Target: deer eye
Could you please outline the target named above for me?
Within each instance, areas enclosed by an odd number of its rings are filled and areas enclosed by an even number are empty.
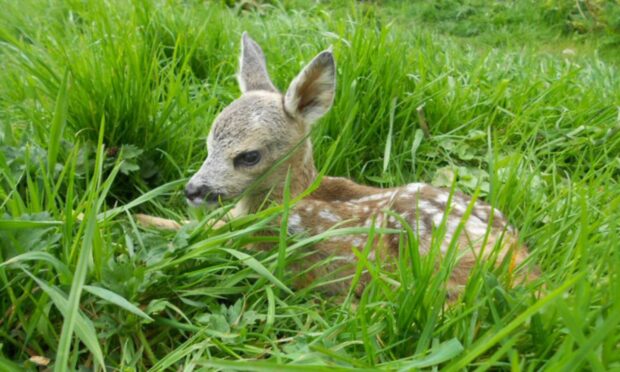
[[[255,165],[260,161],[261,157],[259,151],[248,151],[250,152],[245,152],[238,155],[233,159],[234,166],[251,166]]]

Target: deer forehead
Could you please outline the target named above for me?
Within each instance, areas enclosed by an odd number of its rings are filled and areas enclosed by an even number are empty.
[[[283,108],[282,98],[281,94],[263,91],[248,92],[223,109],[214,122],[209,134],[207,142],[209,147],[231,147],[250,144],[259,144],[269,140],[288,143],[299,130],[291,118],[287,116]]]

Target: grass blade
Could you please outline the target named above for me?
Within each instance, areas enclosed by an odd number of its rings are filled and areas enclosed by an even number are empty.
[[[153,321],[153,319],[137,307],[131,303],[123,297],[111,291],[97,286],[85,285],[83,289],[102,299],[118,306],[146,320]]]
[[[269,271],[266,267],[253,257],[247,254],[233,249],[225,248],[220,249],[224,251],[239,259],[243,263],[252,269],[257,273],[263,277],[271,282],[279,288],[283,290],[288,294],[293,295],[294,293],[285,285]]]
[[[352,368],[347,368],[335,366],[313,365],[292,365],[278,364],[270,362],[258,361],[240,361],[238,362],[219,359],[212,359],[205,361],[198,361],[197,364],[208,367],[226,369],[230,369],[240,371],[271,372],[329,372],[352,371],[376,371],[376,369]]]
[[[66,70],[57,95],[54,116],[51,123],[48,146],[48,151],[47,158],[48,162],[47,167],[47,173],[50,178],[53,178],[55,168],[58,154],[60,147],[67,117],[67,87],[69,74],[68,70]]]
[[[98,363],[103,366],[104,362],[103,354],[99,344],[96,331],[91,321],[80,312],[76,311],[74,323],[75,325],[75,331],[78,337],[90,351]],[[52,300],[53,303],[63,316],[66,319],[70,309],[69,302],[66,297],[66,295],[57,288],[49,285],[36,277],[26,270],[23,270],[27,275],[31,277]],[[56,361],[55,366],[58,366],[58,361]]]
[[[27,252],[17,256],[15,256],[1,263],[0,264],[0,268],[13,264],[28,261],[43,261],[49,263],[57,269],[59,273],[68,277],[72,276],[70,272],[66,265],[55,257],[50,254],[46,252],[33,251],[31,252]]]
[[[41,221],[21,220],[16,219],[12,220],[0,220],[0,230],[21,230],[28,229],[45,228],[62,225],[62,221]]]
[[[90,184],[91,188],[85,222],[86,226],[84,233],[80,252],[74,274],[68,301],[68,310],[65,316],[59,342],[54,370],[59,371],[65,370],[68,366],[72,335],[78,315],[81,294],[88,270],[88,266],[97,232],[97,221],[96,217],[98,192],[100,185],[104,153],[103,142],[103,134],[105,130],[105,120],[102,118],[99,135],[99,142],[97,148],[97,155],[95,163],[95,170]],[[103,368],[103,362],[99,361]]]
[[[582,279],[585,273],[582,272],[567,281],[548,295],[539,300],[523,312],[512,321],[498,331],[489,331],[488,337],[484,337],[477,342],[471,350],[459,360],[449,365],[444,369],[447,371],[456,371],[464,368],[477,357],[502,340],[515,329],[542,308],[551,302],[566,291],[581,279]]]
[[[438,365],[452,359],[461,353],[464,349],[463,345],[456,339],[451,339],[431,349],[429,355],[421,359],[405,363],[399,369],[399,371],[407,371],[420,368],[425,368]]]
[[[394,119],[396,107],[397,98],[393,98],[391,102],[390,109],[389,124],[389,128],[384,152],[383,167],[383,173],[386,173],[389,165],[392,150]]]

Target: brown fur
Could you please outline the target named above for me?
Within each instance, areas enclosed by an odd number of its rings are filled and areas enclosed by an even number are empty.
[[[335,226],[344,227],[369,226],[372,222],[376,227],[403,230],[401,223],[388,212],[396,212],[411,226],[418,240],[420,252],[424,254],[430,250],[433,232],[442,223],[450,191],[422,184],[412,184],[401,188],[381,189],[356,184],[352,181],[339,178],[325,177],[320,186],[313,194],[299,202],[293,209],[289,218],[289,229],[293,233],[319,234]],[[498,265],[509,259],[510,271],[524,262],[528,255],[526,248],[519,243],[517,234],[507,223],[502,214],[484,202],[476,201],[468,220],[463,217],[471,199],[458,193],[452,196],[451,209],[445,221],[446,233],[441,244],[441,253],[446,254],[452,236],[456,241],[459,258],[449,281],[450,293],[457,294],[467,282],[471,269],[478,260],[487,260],[494,254]],[[356,266],[352,248],[363,249],[367,242],[367,233],[347,236],[331,238],[316,244],[314,248],[319,252],[315,259],[320,259],[330,255],[339,256],[352,267],[344,272],[351,274]],[[395,258],[399,251],[400,234],[389,234],[373,242],[369,257],[387,262]],[[536,278],[535,273],[524,271],[517,274],[515,283]],[[324,288],[330,293],[338,293],[348,284],[344,282]],[[458,236],[455,231],[460,223],[465,227]],[[307,278],[313,279],[315,275]]]

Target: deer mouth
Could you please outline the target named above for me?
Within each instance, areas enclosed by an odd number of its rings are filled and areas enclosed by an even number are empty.
[[[218,204],[223,201],[227,199],[224,194],[218,193],[208,193],[208,194],[201,196],[187,197],[186,199],[189,204],[195,207],[197,207],[205,205],[210,206]]]
[[[185,193],[186,199],[189,204],[197,207],[206,204],[215,204],[227,198],[225,194],[216,191],[204,184],[195,184],[191,182],[185,187]]]

